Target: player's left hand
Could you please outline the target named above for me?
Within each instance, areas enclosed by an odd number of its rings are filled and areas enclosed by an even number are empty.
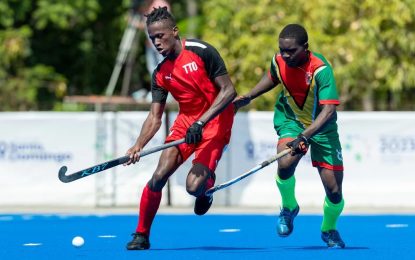
[[[188,144],[195,144],[201,141],[202,137],[202,131],[204,124],[202,121],[197,121],[191,125],[186,132],[185,141]]]
[[[130,156],[130,160],[122,165],[124,165],[124,166],[132,164],[134,164],[140,160],[140,153],[143,148],[139,145],[136,142],[136,144],[127,150],[126,155],[128,155]]]
[[[300,134],[297,138],[287,143],[287,146],[292,149],[291,154],[292,155],[304,155],[307,153],[309,145],[308,140],[304,135]]]
[[[251,98],[248,96],[239,96],[235,98],[232,103],[234,104],[234,113],[235,113],[242,107],[247,105],[251,102]]]

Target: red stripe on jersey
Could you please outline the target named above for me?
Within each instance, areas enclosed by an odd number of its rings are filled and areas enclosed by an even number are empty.
[[[340,104],[339,100],[322,100],[318,102],[320,103],[318,104],[322,105],[326,105],[331,104],[338,105]]]
[[[293,98],[298,107],[302,109],[306,101],[313,77],[315,71],[320,67],[324,65],[324,62],[309,52],[309,61],[305,64],[299,67],[289,67],[285,62],[280,54],[276,55],[275,59],[278,66],[279,71],[282,82],[287,90]]]
[[[341,165],[331,165],[327,163],[322,162],[312,161],[312,166],[317,167],[317,166],[331,170],[338,171],[344,171],[344,167]]]

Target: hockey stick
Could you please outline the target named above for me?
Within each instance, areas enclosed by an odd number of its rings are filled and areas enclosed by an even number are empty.
[[[290,153],[292,149],[286,149],[272,157],[253,168],[247,172],[231,180],[221,184],[215,186],[207,190],[205,193],[206,196],[212,196],[214,192],[225,188],[232,185],[249,176],[256,172],[265,167],[284,156]]]
[[[130,158],[130,155],[126,155],[116,159],[102,163],[80,171],[68,175],[64,174],[68,171],[66,166],[62,166],[59,171],[59,175],[58,176],[61,182],[68,183],[97,173],[119,165],[128,162]],[[184,143],[186,139],[182,139],[178,140],[158,146],[151,148],[147,150],[143,150],[140,154],[140,158],[141,157],[163,150],[168,148],[174,146]]]

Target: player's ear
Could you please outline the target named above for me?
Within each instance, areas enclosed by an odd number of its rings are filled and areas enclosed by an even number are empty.
[[[303,46],[305,50],[306,51],[307,51],[309,46],[308,42],[306,42]]]
[[[174,26],[173,29],[173,33],[174,37],[178,37],[179,33],[179,30],[177,26]]]

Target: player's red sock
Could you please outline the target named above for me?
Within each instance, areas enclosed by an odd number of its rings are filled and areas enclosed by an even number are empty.
[[[206,190],[207,190],[214,186],[215,180],[214,178],[210,177],[206,182]]]
[[[213,174],[212,172],[212,174],[207,180],[205,186],[205,191],[209,189],[214,186],[216,177],[214,172]]]
[[[157,192],[151,191],[147,184],[143,191],[140,203],[140,210],[139,219],[136,231],[137,232],[143,233],[149,236],[151,226],[155,216],[157,212],[161,201],[162,193],[161,191]]]

